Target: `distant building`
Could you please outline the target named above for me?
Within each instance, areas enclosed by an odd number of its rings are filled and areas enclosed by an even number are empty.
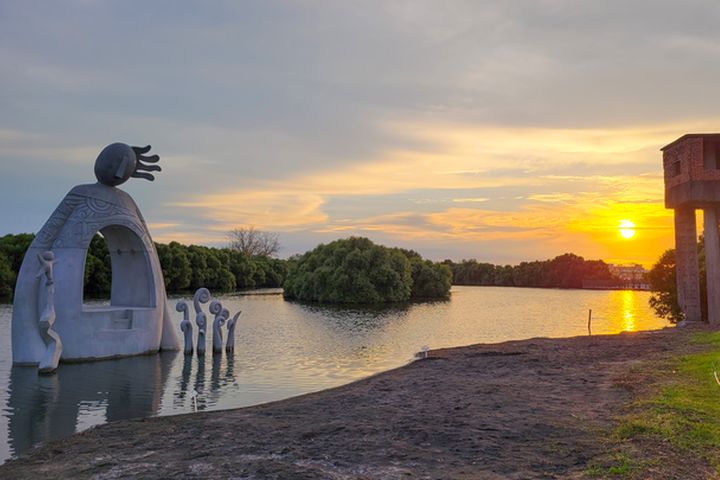
[[[631,264],[619,265],[609,264],[608,266],[610,273],[620,280],[622,288],[642,290],[649,290],[649,284],[647,278],[648,271],[641,264]]]
[[[647,278],[648,271],[639,264],[632,264],[618,265],[608,264],[608,268],[613,278],[607,279],[583,279],[583,288],[588,289],[615,290],[649,290],[650,288]]]

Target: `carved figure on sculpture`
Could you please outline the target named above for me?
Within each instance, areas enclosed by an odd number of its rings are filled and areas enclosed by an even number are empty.
[[[162,271],[151,235],[137,205],[130,195],[116,187],[131,178],[154,180],[152,173],[160,171],[158,155],[146,156],[151,147],[133,147],[118,142],[104,148],[96,158],[94,172],[98,182],[73,187],[39,231],[27,251],[18,275],[14,299],[12,326],[13,363],[39,365],[43,371],[54,368],[59,360],[86,360],[142,354],[164,350],[180,350],[180,344],[168,305]],[[97,233],[102,234],[110,252],[112,279],[110,304],[102,306],[84,304],[83,297],[85,259],[90,242]],[[41,269],[39,274],[36,261],[40,261]],[[37,278],[46,277],[44,285]]]
[[[181,330],[184,335],[184,355],[192,355],[194,350],[193,347],[193,326],[189,319],[189,307],[186,301],[181,300],[176,303],[176,311],[183,313],[183,319],[180,325]]]
[[[231,319],[229,309],[223,307],[221,302],[216,299],[211,299],[211,292],[206,288],[200,288],[195,293],[193,300],[196,316],[196,323],[198,327],[197,352],[199,356],[204,356],[206,349],[207,317],[202,308],[202,304],[210,302],[209,311],[214,317],[212,328],[212,346],[213,354],[220,354],[223,349],[223,328],[227,323],[228,336],[225,348],[227,352],[234,352],[234,339],[236,323],[241,313],[240,311]],[[188,307],[186,302],[182,300],[176,304],[176,310],[183,313],[183,319],[180,326],[185,336],[185,354],[192,354],[192,326],[188,318]]]
[[[227,328],[228,332],[227,333],[228,337],[226,343],[226,351],[231,354],[234,350],[235,342],[235,330],[237,323],[237,321],[242,312],[238,311],[232,318],[227,321]]]
[[[54,281],[53,266],[55,262],[54,252],[50,251],[36,255],[41,267],[36,276],[42,284],[42,277],[45,276],[45,290],[39,289],[41,294],[38,299],[38,305],[42,307],[42,311],[39,321],[39,326],[40,334],[46,346],[46,350],[39,364],[39,369],[40,373],[51,373],[58,367],[60,356],[62,352],[62,343],[60,337],[52,328],[56,318],[54,294]],[[44,302],[41,296],[44,291]]]
[[[213,300],[210,305],[209,310],[215,317],[213,324],[213,353],[216,354],[222,352],[222,329],[229,315],[228,309],[223,309],[221,302],[217,300]]]
[[[206,350],[206,334],[207,318],[200,305],[210,301],[211,295],[207,288],[200,288],[195,293],[193,300],[196,316],[196,323],[198,327],[197,352],[198,355],[204,355]]]

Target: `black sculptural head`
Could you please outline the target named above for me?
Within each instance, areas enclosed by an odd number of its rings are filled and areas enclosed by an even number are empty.
[[[125,182],[130,178],[142,178],[151,181],[155,179],[154,175],[145,172],[157,171],[161,171],[160,165],[147,165],[146,163],[154,164],[160,160],[158,155],[145,156],[144,154],[150,151],[151,146],[141,147],[132,147],[123,143],[114,143],[107,146],[101,151],[96,160],[94,169],[96,177],[100,183],[109,186],[117,186]]]

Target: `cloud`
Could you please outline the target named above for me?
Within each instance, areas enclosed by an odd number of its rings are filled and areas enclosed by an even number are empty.
[[[454,198],[451,202],[458,203],[483,203],[488,201],[490,199],[486,198]]]
[[[690,0],[680,9],[670,0],[607,1],[563,0],[462,1],[441,3],[422,0],[362,3],[311,1],[296,4],[259,1],[215,3],[211,6],[163,1],[145,5],[140,16],[135,2],[67,2],[41,5],[10,0],[0,6],[0,203],[24,205],[24,215],[0,211],[0,224],[9,231],[36,229],[71,184],[92,180],[92,162],[102,147],[110,142],[150,143],[162,158],[163,172],[155,183],[127,183],[159,238],[219,244],[227,228],[250,224],[279,231],[298,247],[332,235],[367,233],[391,242],[411,242],[439,255],[468,254],[481,245],[483,254],[509,260],[570,249],[618,258],[654,254],[672,243],[663,212],[660,147],[688,131],[712,131],[717,127],[716,80],[720,73],[720,34],[715,21],[720,5],[706,0]],[[634,244],[612,238],[616,214],[633,215],[648,223]],[[641,244],[647,233],[658,232],[644,253],[629,247]]]
[[[423,138],[422,149],[390,150],[356,163],[303,172],[287,178],[244,180],[246,187],[233,190],[219,188],[214,191],[184,194],[182,200],[165,203],[166,209],[202,219],[207,236],[218,242],[227,230],[239,225],[253,225],[259,228],[284,232],[313,232],[319,235],[377,235],[391,241],[443,242],[497,244],[498,250],[504,241],[544,243],[560,252],[580,249],[598,255],[613,254],[615,258],[626,258],[608,245],[617,243],[617,220],[631,217],[641,229],[656,230],[650,250],[633,249],[638,260],[648,263],[669,240],[668,215],[662,204],[662,181],[657,143],[671,126],[661,125],[629,129],[502,129],[484,126],[473,128],[457,125],[392,124],[387,125],[388,135],[409,136],[411,146],[415,137]],[[588,168],[588,175],[577,175],[579,162],[616,173],[599,174]],[[519,167],[529,174],[522,176],[515,175]],[[533,151],[531,159],[526,155],[530,145]]]
[[[289,231],[308,226],[321,224],[327,221],[327,216],[323,214],[320,208],[323,202],[322,197],[316,194],[304,194],[297,192],[269,191],[251,191],[233,193],[204,195],[195,200],[181,202],[169,203],[167,207],[182,209],[191,209],[202,212],[201,215],[212,219],[215,223],[209,227],[214,231],[224,233],[236,227],[255,226],[260,226],[264,229]]]

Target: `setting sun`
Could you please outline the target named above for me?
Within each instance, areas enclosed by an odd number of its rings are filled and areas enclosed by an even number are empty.
[[[632,221],[628,220],[621,220],[619,226],[619,231],[621,236],[626,239],[632,239],[635,235],[635,225]]]

